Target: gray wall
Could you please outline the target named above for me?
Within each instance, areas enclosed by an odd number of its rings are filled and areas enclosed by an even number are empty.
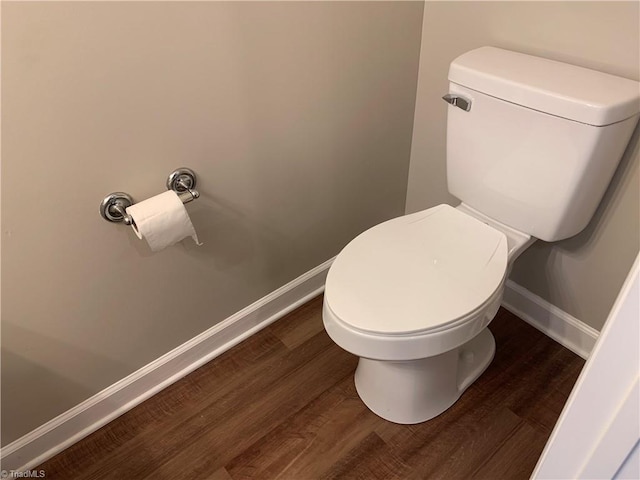
[[[421,54],[406,211],[410,213],[441,203],[459,203],[446,191],[445,158],[446,105],[440,98],[448,89],[447,75],[449,63],[463,52],[485,45],[496,46],[567,62],[638,80],[640,76],[640,15],[638,2],[425,2]],[[552,244],[538,241],[516,261],[511,277],[514,281],[596,329],[600,329],[637,254],[640,240],[638,131],[636,131],[623,160],[592,222],[582,233],[570,239]]]
[[[370,226],[404,212],[419,55],[423,4],[419,2],[294,3],[142,2],[3,3],[2,32],[2,443],[6,444],[113,383],[336,254],[353,237]],[[109,191],[122,190],[141,200],[161,192],[169,171],[186,165],[198,172],[201,198],[187,206],[204,247],[196,248],[190,240],[154,255],[126,226],[107,223],[98,215],[98,204]]]

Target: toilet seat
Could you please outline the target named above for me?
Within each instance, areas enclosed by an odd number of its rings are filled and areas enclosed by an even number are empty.
[[[368,230],[351,241],[336,258],[328,274],[325,287],[325,305],[332,318],[354,333],[377,336],[419,336],[457,327],[460,323],[476,317],[475,313],[499,302],[508,264],[507,238],[504,233],[448,205],[444,204],[426,210],[387,221]]]

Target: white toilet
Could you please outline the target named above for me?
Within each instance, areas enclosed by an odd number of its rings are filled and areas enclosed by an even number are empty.
[[[412,424],[428,420],[447,410],[487,367],[494,356],[495,342],[487,327],[497,312],[512,262],[536,239],[556,241],[576,235],[588,224],[617,166],[637,122],[640,109],[640,83],[579,67],[491,47],[482,47],[456,58],[450,66],[449,79],[447,138],[447,170],[449,191],[463,202],[455,208],[445,204],[384,222],[360,234],[341,251],[328,271],[322,316],[327,333],[340,347],[360,357],[355,376],[356,389],[363,402],[376,414],[395,423]]]

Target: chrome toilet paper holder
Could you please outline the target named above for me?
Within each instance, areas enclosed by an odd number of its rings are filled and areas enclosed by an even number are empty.
[[[100,204],[100,213],[103,218],[110,222],[123,222],[127,225],[131,225],[133,221],[130,215],[126,214],[126,208],[134,204],[132,197],[128,194],[124,192],[113,192],[105,197]],[[196,175],[194,171],[185,167],[174,170],[168,177],[166,184],[167,189],[175,191],[182,202],[188,203],[200,197],[200,193],[195,189],[196,183]]]

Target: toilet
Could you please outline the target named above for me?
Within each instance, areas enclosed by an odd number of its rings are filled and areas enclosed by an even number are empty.
[[[457,207],[444,204],[384,222],[355,237],[336,257],[326,279],[323,312],[324,329],[338,346],[359,357],[354,383],[361,400],[377,415],[394,423],[413,424],[426,421],[449,409],[492,362],[496,346],[488,326],[499,309],[507,277],[516,258],[537,239],[552,242],[571,237],[585,228],[602,198],[637,123],[640,109],[640,86],[638,82],[563,63],[492,47],[483,47],[458,56],[450,65],[447,119],[447,179],[449,192],[462,201]]]

